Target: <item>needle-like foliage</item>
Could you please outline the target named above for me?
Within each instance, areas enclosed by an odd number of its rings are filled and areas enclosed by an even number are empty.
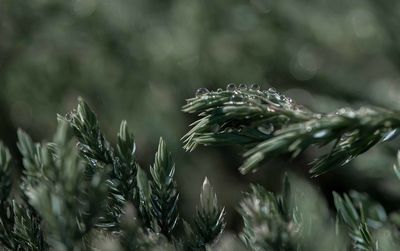
[[[250,250],[259,251],[277,250],[288,251],[294,250],[299,251],[311,251],[324,250],[337,251],[346,250],[346,241],[341,233],[335,233],[334,220],[328,209],[326,204],[317,191],[313,187],[297,178],[289,178],[284,176],[282,192],[278,194],[268,191],[259,185],[252,185],[250,192],[246,194],[240,204],[239,211],[243,218],[244,224],[240,237]]]
[[[4,145],[0,143],[0,250],[32,250],[36,251],[59,250],[73,250],[120,251],[141,250],[202,251],[206,250],[303,251],[331,250],[370,251],[398,250],[400,241],[400,214],[396,212],[388,213],[383,206],[373,200],[367,195],[355,192],[341,196],[334,192],[334,201],[337,211],[336,216],[329,211],[326,203],[312,186],[302,181],[285,176],[281,194],[270,192],[259,185],[252,185],[251,190],[240,203],[239,211],[243,218],[244,226],[238,238],[223,233],[225,226],[225,209],[218,204],[216,195],[208,179],[204,180],[200,196],[200,202],[191,225],[180,218],[178,209],[179,195],[175,174],[175,164],[165,142],[160,139],[154,162],[148,171],[140,168],[135,156],[136,147],[133,134],[129,130],[125,120],[121,124],[116,143],[113,147],[101,131],[96,115],[83,100],[79,100],[78,108],[66,117],[59,117],[59,127],[52,143],[36,143],[22,130],[18,131],[18,147],[22,156],[23,170],[13,189],[13,175],[11,155]],[[192,150],[200,144],[240,144],[246,148],[246,160],[240,171],[245,172],[255,169],[263,159],[285,153],[296,155],[311,145],[324,145],[332,142],[332,150],[317,160],[311,172],[318,175],[336,166],[342,165],[375,145],[396,135],[399,123],[397,112],[377,108],[343,109],[331,114],[313,113],[272,89],[262,92],[255,84],[249,89],[242,84],[239,89],[230,84],[226,91],[221,90],[211,93],[204,89],[200,89],[196,98],[190,100],[184,110],[202,116],[184,138],[187,150]],[[399,164],[395,164],[395,173],[400,177]]]
[[[337,211],[340,218],[349,228],[351,238],[353,242],[352,244],[355,250],[372,251],[377,250],[377,248],[372,237],[372,235],[365,218],[363,208],[359,211],[356,209],[348,195],[346,194],[342,197],[336,193],[333,193],[334,200]]]
[[[109,195],[111,199],[108,203],[108,208],[107,213],[98,224],[99,227],[114,229],[118,229],[119,219],[122,214],[123,208],[126,202],[132,202],[138,205],[136,176],[138,167],[134,154],[136,149],[134,137],[129,131],[126,120],[121,123],[117,144],[116,152],[101,131],[99,123],[95,114],[83,100],[79,98],[79,103],[76,111],[71,112],[67,117],[74,130],[75,135],[79,141],[78,146],[82,154],[88,161],[91,174],[95,173],[97,169],[101,169],[105,165],[112,166],[112,172],[107,182],[109,186]]]
[[[125,209],[125,214],[123,217],[121,226],[123,231],[120,237],[121,250],[126,251],[142,251],[154,249],[161,246],[167,246],[168,244],[167,240],[162,236],[151,232],[142,228],[140,221],[137,217],[136,211],[132,204],[128,204]]]
[[[102,208],[101,205],[106,197],[107,187],[105,181],[107,172],[99,172],[90,177],[85,176],[85,165],[74,145],[69,134],[69,127],[64,121],[60,121],[59,127],[54,139],[56,150],[53,155],[46,147],[42,147],[40,154],[43,165],[43,176],[38,177],[39,182],[28,191],[29,202],[34,207],[41,217],[46,223],[46,230],[49,244],[57,250],[84,250],[84,245],[83,238],[93,227]]]
[[[7,199],[11,191],[12,179],[11,159],[11,155],[9,151],[0,140],[0,206]]]
[[[231,83],[226,89],[210,92],[205,89],[201,89],[195,98],[187,99],[188,103],[183,107],[183,111],[199,115],[200,119],[193,123],[191,129],[183,138],[186,150],[191,151],[199,145],[223,145],[238,144],[244,146],[246,150],[244,154],[245,160],[240,170],[243,174],[255,170],[262,161],[278,155],[287,154],[296,156],[311,145],[323,146],[332,143],[331,151],[317,159],[310,171],[313,176],[317,176],[333,168],[345,165],[351,160],[368,150],[379,142],[389,140],[396,135],[400,126],[400,114],[395,111],[372,107],[363,107],[357,110],[343,108],[331,113],[325,114],[312,112],[272,88],[262,92],[257,84],[248,89],[245,85],[238,88]]]
[[[243,200],[240,205],[240,212],[242,215],[244,222],[243,232],[241,234],[241,238],[251,250],[296,250],[295,243],[291,242],[298,231],[298,227],[292,220],[292,215],[287,215],[287,210],[282,207],[282,202],[286,203],[290,199],[277,196],[273,192],[268,192],[260,186],[252,186],[251,191]]]
[[[151,214],[154,220],[157,224],[157,229],[153,229],[160,232],[170,239],[172,238],[172,233],[177,223],[179,217],[178,210],[178,204],[179,194],[177,190],[177,185],[174,177],[175,171],[175,165],[165,143],[161,137],[160,139],[157,152],[155,156],[155,160],[154,164],[150,169],[151,177],[152,179],[150,183],[151,189]]]
[[[218,238],[222,233],[225,227],[224,214],[225,216],[225,209],[218,206],[217,197],[211,184],[206,177],[202,186],[202,190],[200,196],[200,206],[197,210],[197,213],[194,222],[194,229],[189,224],[185,222],[185,230],[187,235],[187,239],[185,241],[185,248],[189,250],[205,250],[206,246],[211,246]]]
[[[29,189],[33,186],[36,186],[40,182],[40,178],[44,175],[42,155],[41,156],[42,146],[38,143],[34,143],[30,136],[26,133],[23,130],[19,129],[17,135],[18,133],[18,142],[17,144],[20,152],[23,158],[23,181],[21,185],[22,190]]]
[[[33,209],[23,204],[20,204],[14,200],[8,202],[3,206],[0,218],[0,242],[9,250],[26,250],[39,251],[46,250],[48,246],[45,242],[42,227],[40,221]]]
[[[13,177],[12,176],[11,154],[7,148],[0,142],[0,204],[0,241],[4,246],[10,250],[43,250],[46,246],[40,224],[40,220],[35,211],[24,202],[20,203],[13,199],[10,195]],[[29,165],[27,160],[23,162],[29,168],[35,168],[33,164]],[[25,175],[24,180],[28,180]],[[27,155],[29,153],[23,152]],[[31,139],[28,136],[27,139]]]
[[[127,220],[125,209],[131,201],[136,208],[140,219],[140,223],[128,224],[128,230],[136,233],[146,239],[152,239],[154,235],[163,236],[179,247],[188,242],[174,236],[173,231],[179,222],[178,203],[179,195],[175,178],[175,165],[165,143],[161,137],[155,157],[155,162],[150,168],[150,178],[139,166],[134,155],[136,148],[133,135],[128,130],[126,120],[121,123],[117,144],[115,148],[109,143],[101,131],[96,115],[84,101],[80,98],[77,110],[69,114],[66,118],[74,129],[74,133],[79,142],[78,147],[81,153],[87,160],[88,164],[89,176],[97,172],[107,165],[112,167],[112,172],[107,182],[110,193],[106,209],[107,213],[99,219],[97,226],[108,229],[120,230],[125,244],[127,239],[125,230],[120,227],[122,218]],[[194,228],[196,233],[194,241],[197,241],[196,248],[205,248],[205,246],[213,243],[221,233],[225,225],[224,210],[217,207],[216,197],[208,181],[204,185],[201,197],[201,206],[198,210]],[[145,241],[136,246],[141,249],[149,242]]]

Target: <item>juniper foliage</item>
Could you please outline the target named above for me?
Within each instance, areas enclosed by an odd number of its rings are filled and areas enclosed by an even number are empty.
[[[0,207],[0,247],[7,250],[91,250],[106,251],[153,250],[266,250],[298,251],[309,250],[397,250],[400,246],[400,212],[386,212],[384,207],[365,194],[352,191],[348,194],[332,194],[337,213],[332,213],[318,191],[308,183],[292,176],[284,176],[281,193],[271,192],[259,185],[250,185],[250,192],[244,194],[238,210],[243,219],[243,229],[237,237],[229,233],[223,233],[225,226],[225,208],[219,205],[216,194],[209,180],[205,177],[200,195],[200,202],[191,224],[181,218],[178,209],[179,197],[178,184],[175,177],[175,164],[164,140],[160,139],[154,162],[148,169],[140,167],[135,156],[136,147],[134,136],[129,130],[126,121],[122,121],[115,145],[111,144],[101,130],[97,116],[83,100],[79,99],[78,108],[65,116],[59,116],[59,127],[51,143],[36,143],[22,130],[18,131],[18,147],[23,159],[22,176],[12,183],[14,175],[11,155],[4,145],[0,143]],[[397,112],[379,108],[341,109],[337,113],[321,114],[312,112],[272,89],[261,91],[258,85],[236,87],[228,84],[227,90],[212,92],[201,88],[185,107],[184,111],[197,114],[201,117],[184,137],[186,150],[193,150],[199,145],[219,145],[240,144],[246,149],[246,160],[240,170],[244,173],[257,168],[260,162],[273,156],[287,153],[296,155],[310,146],[332,144],[332,151],[316,161],[311,171],[314,176],[346,163],[375,145],[396,135],[399,123]],[[395,164],[395,174],[400,177],[399,164]]]
[[[177,190],[177,185],[174,178],[175,170],[175,165],[165,143],[161,137],[159,143],[158,150],[155,157],[155,163],[150,169],[152,180],[150,184],[151,188],[151,215],[157,223],[160,232],[170,239],[172,238],[172,233],[177,223],[179,217],[177,205],[179,197]]]
[[[197,114],[200,118],[192,124],[192,129],[183,137],[186,151],[192,151],[199,145],[224,145],[237,144],[243,146],[246,150],[244,154],[245,160],[239,170],[244,174],[258,168],[261,162],[278,155],[289,154],[294,157],[312,145],[323,146],[333,143],[330,152],[316,159],[310,171],[313,176],[318,176],[334,168],[343,166],[355,158],[380,142],[389,140],[398,134],[400,123],[400,116],[399,112],[375,107],[363,107],[357,110],[349,108],[342,108],[332,113],[324,114],[311,111],[272,88],[262,91],[258,85],[253,85],[249,88],[245,85],[237,87],[233,84],[229,84],[226,90],[209,91],[201,88],[196,97],[188,99],[183,111],[189,113]]]

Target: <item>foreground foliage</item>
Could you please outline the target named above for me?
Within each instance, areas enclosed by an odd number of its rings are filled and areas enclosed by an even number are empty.
[[[175,178],[175,164],[164,140],[160,139],[154,162],[148,169],[140,166],[135,157],[136,146],[133,134],[129,130],[126,121],[122,121],[115,146],[111,144],[101,130],[96,115],[83,100],[79,100],[78,108],[67,115],[58,117],[59,126],[52,142],[36,144],[22,129],[18,133],[18,147],[23,158],[23,170],[18,180],[10,153],[4,145],[0,143],[0,235],[1,247],[8,250],[219,250],[393,250],[400,248],[400,214],[395,212],[388,213],[383,206],[371,199],[368,195],[352,191],[348,194],[332,194],[337,213],[333,214],[319,192],[308,183],[292,175],[284,176],[281,193],[273,193],[258,185],[251,185],[249,191],[244,194],[238,210],[243,219],[243,229],[237,236],[229,233],[223,233],[225,226],[225,209],[219,205],[216,194],[209,180],[205,177],[200,194],[200,201],[191,223],[181,219],[178,208],[179,200],[179,187]],[[192,151],[199,145],[224,145],[237,144],[245,148],[245,160],[240,170],[244,173],[256,170],[261,162],[271,157],[283,154],[297,155],[310,146],[330,145],[332,151],[316,160],[310,172],[312,176],[320,175],[336,167],[342,166],[380,142],[388,140],[395,136],[400,125],[400,115],[396,112],[378,108],[342,109],[330,114],[321,114],[310,111],[273,89],[262,91],[258,85],[236,87],[231,84],[226,89],[213,92],[199,88],[196,98],[189,99],[183,110],[201,116],[184,137],[185,149]],[[396,164],[395,173],[400,177]]]

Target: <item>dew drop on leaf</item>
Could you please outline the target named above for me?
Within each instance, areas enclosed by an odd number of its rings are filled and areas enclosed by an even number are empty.
[[[197,89],[196,93],[196,97],[199,97],[210,92],[209,91],[207,88],[200,88],[198,89]]]
[[[217,91],[219,93],[220,93],[224,90],[222,88],[218,88]]]
[[[257,84],[252,84],[250,88],[252,90],[256,90],[256,91],[260,90],[260,86]]]
[[[230,84],[228,84],[226,90],[229,91],[235,91],[236,89],[236,85],[232,83]]]
[[[248,89],[247,85],[243,83],[244,84],[240,84],[239,87],[240,90],[247,90]]]

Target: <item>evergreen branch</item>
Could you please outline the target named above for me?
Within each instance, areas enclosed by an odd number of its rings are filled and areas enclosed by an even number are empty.
[[[239,211],[243,217],[244,223],[244,227],[240,237],[250,250],[297,250],[296,247],[291,240],[297,232],[296,228],[291,219],[287,220],[286,215],[282,210],[282,205],[280,197],[270,192],[265,191],[265,189],[260,186],[251,186],[251,193],[247,194],[245,199],[241,201]]]
[[[93,169],[90,173],[95,173],[97,169],[104,165],[111,165],[113,171],[108,181],[110,193],[110,199],[107,204],[108,209],[106,215],[100,218],[98,226],[111,229],[118,228],[119,220],[126,202],[133,202],[138,208],[139,204],[136,188],[137,188],[136,177],[138,166],[134,155],[136,149],[133,135],[129,132],[126,120],[122,122],[120,128],[118,135],[118,140],[116,152],[100,130],[99,123],[95,114],[83,100],[79,99],[78,107],[76,111],[69,114],[69,120],[74,130],[75,135],[79,141],[79,147],[83,155],[87,158],[90,165]]]
[[[15,246],[16,245],[14,241],[13,234],[14,218],[12,214],[13,212],[12,207],[8,201],[2,201],[0,207],[1,205],[0,212],[0,242],[3,247],[8,248],[6,249],[12,250]]]
[[[46,230],[48,234],[48,240],[52,247],[58,250],[84,250],[84,245],[82,239],[89,230],[93,227],[102,207],[99,207],[102,203],[106,195],[107,189],[105,182],[105,172],[96,174],[89,178],[85,175],[85,165],[72,143],[68,134],[68,127],[65,122],[61,121],[54,140],[58,150],[55,156],[51,155],[46,147],[42,147],[41,156],[43,166],[43,170],[46,175],[41,178],[39,183],[33,187],[28,193],[30,203],[37,211],[46,223]]]
[[[4,246],[12,250],[44,250],[46,246],[40,224],[41,220],[34,210],[28,205],[20,204],[15,200],[7,200],[10,194],[12,177],[11,174],[11,157],[9,151],[0,143],[0,179],[1,183],[0,218],[0,240]],[[27,134],[20,130],[18,132],[19,141],[18,146],[21,150],[23,157],[24,171],[23,182],[21,186],[22,191],[25,192],[29,190],[33,184],[37,184],[38,180],[42,174],[41,173],[42,168],[41,161],[37,154],[40,149],[40,145],[34,144]],[[21,196],[25,196],[24,192]]]
[[[149,231],[143,230],[140,225],[140,221],[137,217],[135,209],[132,204],[128,204],[128,205],[125,209],[125,214],[122,219],[121,228],[123,231],[120,237],[120,243],[123,251],[141,251],[152,250],[157,247],[166,246],[168,242],[162,235],[157,235]]]
[[[11,155],[9,151],[0,140],[0,205],[2,205],[7,199],[11,191],[12,181],[11,157]]]
[[[313,176],[317,176],[336,167],[344,165],[380,142],[388,140],[396,136],[400,128],[400,113],[379,108],[368,108],[364,107],[357,110],[346,108],[340,109],[336,112],[327,114],[314,113],[297,104],[289,98],[271,88],[266,91],[261,91],[255,87],[249,89],[245,87],[237,88],[232,85],[228,85],[227,90],[211,92],[204,90],[194,98],[188,99],[188,104],[183,107],[183,111],[198,114],[201,118],[192,124],[192,128],[183,138],[186,150],[192,151],[199,145],[223,145],[238,144],[243,146],[247,149],[244,155],[246,159],[240,168],[241,173],[247,173],[256,169],[263,160],[283,154],[289,154],[294,157],[312,145],[322,146],[330,143],[334,143],[330,152],[316,160],[310,171]]]
[[[100,126],[95,113],[91,110],[89,106],[83,99],[79,98],[79,103],[76,111],[74,111],[67,115],[67,118],[70,122],[74,130],[75,135],[79,141],[78,145],[80,150],[84,156],[90,159],[100,161],[106,164],[113,165],[114,163],[114,152],[110,144],[106,139],[103,134],[100,130]]]
[[[47,249],[40,223],[40,219],[36,215],[31,208],[22,205],[13,200],[12,202],[2,205],[4,210],[0,218],[0,240],[3,245],[10,250],[23,250],[42,251]]]
[[[139,166],[137,176],[137,180],[139,195],[139,210],[141,217],[142,224],[153,229],[155,229],[155,223],[153,220],[151,210],[152,205],[150,204],[152,203],[151,196],[151,190],[150,183],[146,174]]]
[[[364,211],[362,206],[358,212],[348,195],[344,194],[343,198],[335,192],[333,193],[335,206],[337,210],[339,216],[342,221],[348,226],[350,238],[352,239],[352,243],[354,250],[373,251],[378,250],[374,243],[371,231],[367,223],[364,215]]]
[[[135,155],[136,147],[133,134],[130,133],[126,121],[121,122],[120,130],[118,134],[117,153],[120,162],[120,166],[115,171],[116,180],[119,184],[114,184],[112,187],[116,193],[121,195],[125,199],[132,202],[136,200],[136,189],[137,185],[136,178],[138,166],[136,160]]]
[[[34,250],[41,251],[47,248],[44,238],[40,220],[36,215],[31,209],[18,204],[14,200],[12,204],[13,209],[14,221],[13,233],[15,242],[19,244],[13,246],[17,249],[29,250]]]
[[[184,222],[185,232],[187,237],[185,241],[185,250],[205,250],[206,246],[213,245],[219,237],[223,231],[225,227],[225,222],[224,217],[225,213],[225,209],[218,206],[217,197],[208,179],[205,178],[200,196],[200,208],[197,209],[197,213],[194,222],[194,229],[188,223]]]
[[[39,180],[43,178],[44,175],[42,155],[41,154],[42,150],[42,146],[38,143],[34,143],[29,135],[22,130],[20,128],[17,133],[18,137],[18,141],[17,145],[23,159],[23,181],[21,185],[21,190],[25,191],[38,184]]]
[[[177,204],[179,197],[176,182],[174,177],[175,171],[175,165],[165,143],[162,138],[160,138],[158,150],[155,156],[155,163],[150,169],[151,177],[152,179],[150,184],[151,188],[151,214],[153,218],[157,223],[159,229],[152,229],[156,232],[160,231],[163,234],[170,239],[172,236],[172,232],[177,223],[179,216]]]

